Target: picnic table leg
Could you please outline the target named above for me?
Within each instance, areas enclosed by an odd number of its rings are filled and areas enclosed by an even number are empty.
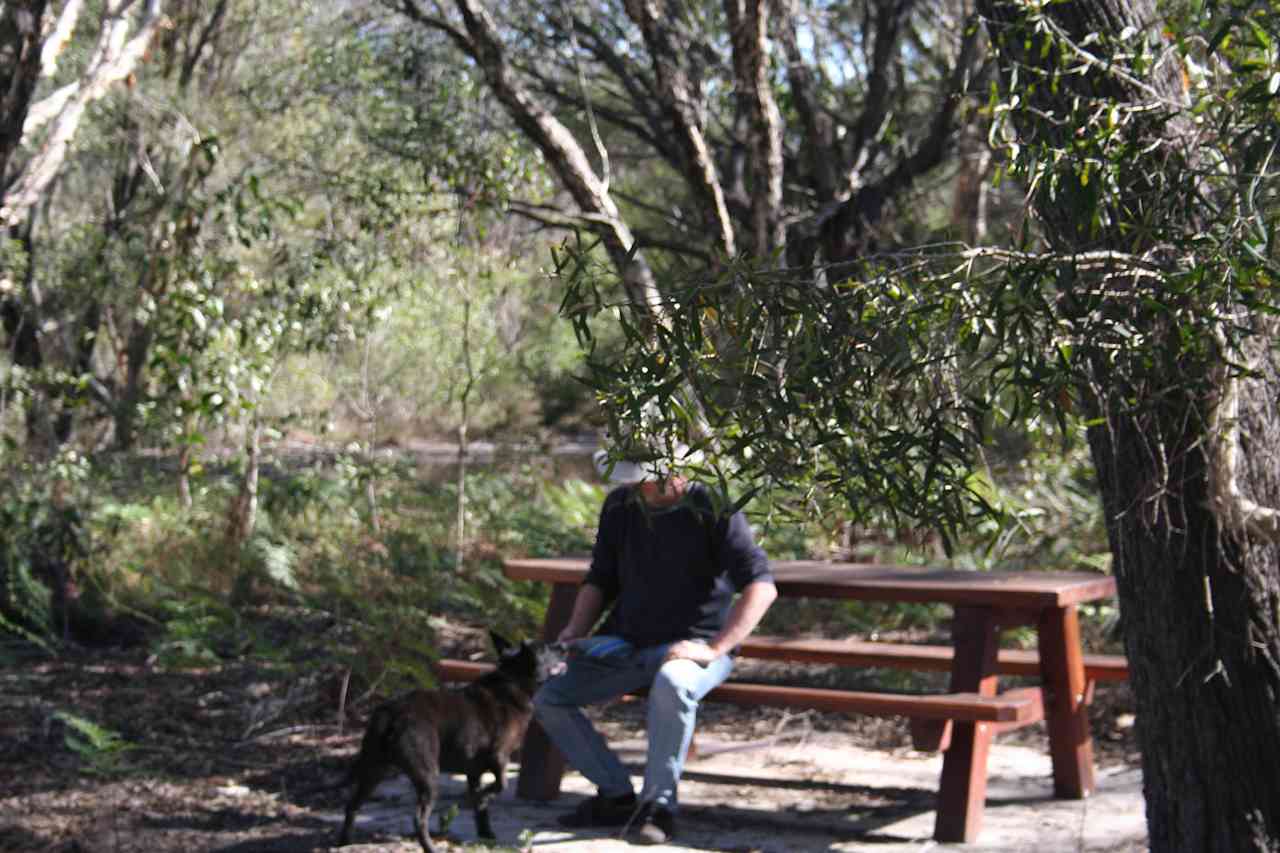
[[[993,731],[990,723],[953,721],[949,747],[944,754],[934,837],[937,841],[970,843],[976,840],[981,827],[987,787],[987,759]],[[990,608],[957,606],[955,612],[952,634],[955,650],[951,681],[951,692],[971,692],[994,696],[997,691],[996,663],[999,634],[995,612]]]
[[[517,793],[520,798],[545,801],[558,797],[566,763],[562,754],[552,743],[535,718],[529,726],[521,748]],[[542,631],[542,640],[554,641],[570,619],[578,588],[577,584],[553,584]]]
[[[1039,651],[1043,681],[1047,689],[1045,713],[1053,768],[1055,797],[1066,799],[1082,799],[1092,794],[1095,788],[1093,753],[1086,698],[1086,681],[1077,610],[1072,606],[1046,609],[1039,624]]]

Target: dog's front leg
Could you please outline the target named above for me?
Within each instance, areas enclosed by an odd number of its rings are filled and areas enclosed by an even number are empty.
[[[489,816],[488,806],[494,795],[494,783],[481,788],[481,781],[485,768],[480,768],[467,773],[468,793],[468,800],[473,810],[477,832],[480,837],[488,839],[496,838]]]
[[[506,763],[500,756],[489,755],[479,758],[472,771],[467,774],[469,795],[475,814],[475,820],[478,833],[481,837],[491,839],[496,837],[492,829],[488,811],[489,803],[504,791],[504,774]],[[493,775],[493,782],[483,787],[480,785],[483,775],[487,771]]]

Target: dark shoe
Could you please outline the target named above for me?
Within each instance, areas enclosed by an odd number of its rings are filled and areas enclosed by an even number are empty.
[[[613,797],[598,795],[582,802],[574,811],[559,817],[556,822],[567,828],[575,828],[617,826],[625,825],[635,812],[637,805],[636,795],[632,794]]]
[[[675,836],[675,825],[674,814],[669,810],[661,806],[651,806],[646,808],[637,826],[632,832],[637,842],[655,845],[668,843]]]

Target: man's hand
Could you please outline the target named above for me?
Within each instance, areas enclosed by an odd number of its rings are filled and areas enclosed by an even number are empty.
[[[556,642],[563,645],[566,645],[585,636],[585,632],[573,624],[567,626],[561,631],[557,637]]]
[[[690,660],[701,665],[706,666],[720,656],[711,646],[704,642],[686,640],[677,642],[670,647],[663,662],[681,659]]]
[[[557,635],[556,642],[566,644],[587,636],[603,608],[604,596],[602,590],[590,583],[583,583],[579,588],[571,616],[567,624]]]

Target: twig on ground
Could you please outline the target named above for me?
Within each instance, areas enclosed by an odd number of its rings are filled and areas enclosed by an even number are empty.
[[[791,721],[798,721],[805,724],[796,746],[803,746],[813,731],[813,720],[815,712],[811,710],[806,710],[797,714],[785,710],[774,729],[774,733],[770,739],[770,745],[777,745],[783,738],[783,731]]]
[[[244,737],[239,741],[239,745],[257,742],[278,736],[318,730],[335,729],[341,733],[342,729],[340,725],[322,723],[318,724],[301,724],[264,732],[248,737]]]

